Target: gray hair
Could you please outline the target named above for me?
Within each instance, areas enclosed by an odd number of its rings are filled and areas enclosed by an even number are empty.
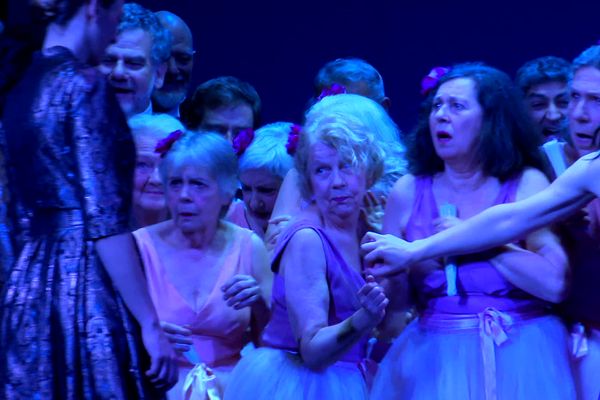
[[[141,136],[151,135],[158,140],[167,136],[171,133],[178,130],[184,131],[185,129],[182,123],[177,119],[167,114],[137,114],[128,120],[128,124],[135,139]]]
[[[574,59],[572,66],[572,71],[575,72],[584,67],[590,66],[600,70],[600,45],[595,45],[590,47],[585,50],[578,56]]]
[[[130,30],[139,29],[149,33],[152,37],[151,58],[154,66],[165,62],[170,58],[171,44],[171,36],[168,30],[164,28],[157,16],[151,11],[143,7],[136,3],[127,3],[123,5],[123,10],[117,30],[117,34]]]
[[[175,142],[162,161],[159,168],[161,179],[165,186],[169,175],[186,167],[206,168],[212,176],[217,180],[222,194],[227,197],[233,199],[238,186],[238,167],[237,158],[231,144],[223,136],[216,133],[200,133],[188,131],[179,139]]]
[[[255,131],[255,137],[239,159],[239,168],[241,172],[251,169],[259,169],[263,168],[267,170],[271,173],[283,179],[287,173],[294,165],[294,159],[288,152],[286,147],[293,125],[292,123],[282,122],[278,122],[266,125]]]
[[[361,82],[365,82],[369,89],[371,99],[377,102],[381,102],[385,97],[385,93],[383,79],[379,72],[370,63],[358,58],[339,58],[324,65],[318,72],[314,82],[315,96],[318,96],[323,89],[329,87],[335,83],[346,85],[349,83]]]
[[[392,144],[392,136],[397,141],[398,130],[382,107],[374,101],[362,96],[350,94],[342,94],[327,97],[309,109],[306,116],[306,121],[300,139],[295,161],[300,178],[300,190],[307,200],[311,194],[310,182],[308,170],[308,161],[310,149],[316,142],[321,142],[336,149],[342,158],[358,169],[365,170],[369,186],[380,180],[385,170],[385,160],[391,156],[385,149]]]
[[[401,132],[385,110],[379,103],[362,96],[351,94],[341,94],[326,97],[309,109],[306,116],[307,122],[311,119],[321,118],[334,115],[343,120],[345,116],[354,118],[363,129],[373,135],[375,142],[374,146],[383,152],[383,173],[379,178],[371,182],[372,186],[371,190],[378,195],[386,196],[398,178],[407,173],[407,162],[405,156],[406,149],[401,140]]]

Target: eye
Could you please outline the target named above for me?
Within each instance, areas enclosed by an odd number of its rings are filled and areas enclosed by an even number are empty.
[[[596,95],[593,95],[591,98],[594,103],[599,104],[600,104],[600,96]]]
[[[457,102],[453,102],[452,105],[453,108],[460,111],[466,109],[465,105],[461,103]]]
[[[168,182],[168,187],[172,189],[177,189],[181,187],[182,185],[182,179],[178,178],[170,178]]]
[[[571,96],[571,99],[576,100],[577,100],[582,96],[577,92],[572,92],[570,96]]]
[[[569,104],[569,103],[568,99],[559,99],[561,100],[557,100],[556,105],[560,108],[567,108]]]
[[[144,62],[140,60],[128,60],[126,63],[126,67],[129,69],[133,70],[137,70],[141,69],[145,66],[145,62]]]
[[[541,110],[545,108],[546,108],[546,103],[542,102],[532,102],[534,103],[530,103],[530,107],[534,110]]]
[[[174,59],[176,64],[180,66],[186,66],[191,62],[193,57],[192,54],[181,52],[176,52],[172,53],[173,60]]]
[[[277,191],[277,189],[273,188],[259,187],[257,191],[262,194],[268,195],[275,194]]]
[[[140,170],[148,170],[153,169],[153,165],[145,161],[138,161],[136,164],[136,168]]]
[[[200,180],[190,180],[190,185],[197,188],[202,188],[207,187],[207,184],[204,182]]]
[[[111,56],[107,56],[103,58],[101,62],[102,65],[108,67],[113,67],[116,63],[116,58],[115,58]]]
[[[323,166],[319,166],[315,168],[315,173],[318,175],[323,175],[330,171],[330,167]]]
[[[432,103],[432,110],[436,110],[442,107],[442,102],[438,100],[437,100]]]

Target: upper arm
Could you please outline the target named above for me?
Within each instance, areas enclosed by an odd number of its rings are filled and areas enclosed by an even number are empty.
[[[302,197],[299,189],[298,182],[300,178],[296,169],[292,168],[287,173],[280,187],[274,207],[271,215],[271,219],[284,215],[295,216],[301,211],[301,205]]]
[[[384,215],[382,232],[392,234],[399,237],[403,237],[405,228],[412,211],[412,205],[414,201],[415,185],[415,177],[409,174],[402,177],[395,183],[388,196]]]
[[[270,269],[267,252],[264,244],[260,238],[253,233],[251,237],[252,255],[252,274],[261,288],[261,292],[265,302],[270,306],[273,275]]]
[[[553,262],[566,266],[567,264],[567,257],[562,247],[559,239],[547,225],[539,229],[528,234],[526,238],[526,245],[527,249],[537,253],[551,257]],[[540,170],[529,168],[524,171],[523,175],[518,187],[516,199],[517,201],[528,198],[537,193],[541,192],[549,187],[549,182],[544,174]]]
[[[282,256],[280,270],[284,277],[286,292],[286,300],[290,322],[295,336],[299,341],[314,336],[318,330],[328,325],[329,293],[326,277],[326,262],[321,239],[313,229],[301,229],[292,236]]]
[[[74,91],[72,109],[72,139],[73,153],[76,161],[75,168],[78,175],[77,180],[81,186],[81,202],[85,217],[88,237],[94,239],[129,231],[129,216],[131,204],[131,193],[133,181],[133,170],[135,159],[135,148],[124,117],[115,98],[102,81],[86,87],[84,82]]]

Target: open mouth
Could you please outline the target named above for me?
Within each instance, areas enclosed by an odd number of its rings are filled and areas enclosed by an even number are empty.
[[[593,140],[594,136],[595,135],[583,133],[576,133],[575,136],[580,139],[585,140]]]
[[[436,136],[439,141],[447,141],[452,139],[452,134],[451,136],[448,132],[442,131],[436,133]]]

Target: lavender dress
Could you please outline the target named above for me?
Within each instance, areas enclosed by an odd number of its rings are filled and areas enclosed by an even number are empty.
[[[372,399],[412,399],[477,400],[552,399],[561,400],[574,399],[574,389],[568,358],[566,331],[559,319],[549,314],[547,304],[512,285],[488,261],[495,253],[491,251],[457,258],[457,296],[446,295],[446,276],[441,264],[432,270],[419,274],[419,267],[413,270],[410,281],[417,293],[417,305],[421,314],[396,340],[382,362],[374,382]],[[421,177],[416,180],[415,200],[412,213],[406,228],[407,240],[412,241],[430,236],[434,233],[433,222],[439,215],[430,177]],[[519,179],[511,179],[504,182],[494,204],[514,202]]]
[[[298,352],[298,343],[292,331],[288,317],[284,279],[278,272],[281,256],[287,244],[295,233],[302,229],[313,229],[321,239],[326,259],[326,271],[330,297],[329,325],[337,324],[352,315],[359,307],[357,292],[365,283],[363,277],[356,271],[347,265],[338,251],[322,229],[306,221],[301,221],[290,226],[282,236],[275,251],[272,268],[275,273],[272,298],[272,316],[263,334],[264,347],[252,351],[245,355],[233,371],[225,396],[225,400],[236,399],[263,400],[282,399],[290,400],[319,399],[367,399],[367,390],[363,376],[367,337],[363,338],[345,353],[338,362],[322,370],[312,370],[305,366]]]

